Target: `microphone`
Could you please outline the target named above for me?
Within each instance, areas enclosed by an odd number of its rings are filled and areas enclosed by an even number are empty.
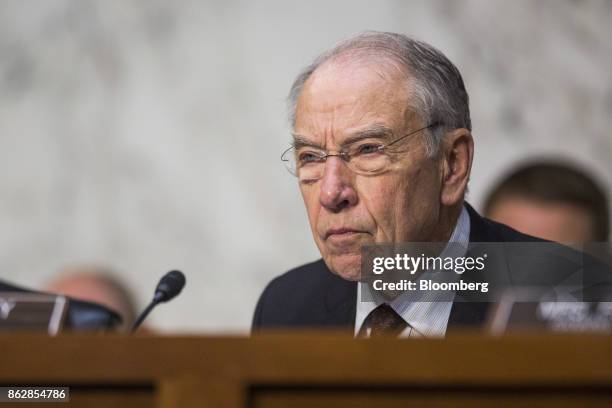
[[[143,312],[138,317],[134,322],[131,329],[132,333],[137,330],[144,320],[158,303],[166,302],[172,299],[180,293],[184,286],[186,281],[184,274],[178,270],[174,270],[169,272],[161,278],[156,288],[153,299]]]

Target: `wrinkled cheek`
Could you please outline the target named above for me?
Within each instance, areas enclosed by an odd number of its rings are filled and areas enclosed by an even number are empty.
[[[302,196],[308,215],[310,216],[316,208],[316,206],[319,202],[319,193],[315,186],[301,186],[300,189]]]
[[[405,175],[398,180],[393,190],[387,193],[390,198],[387,204],[391,207],[389,210],[392,215],[390,238],[395,242],[405,242],[414,240],[419,234],[423,216],[430,198],[425,195],[427,188],[423,185],[428,182],[422,179],[420,169],[416,169],[415,171]]]
[[[317,228],[317,224],[319,216],[320,211],[320,207],[317,190],[315,190],[314,186],[309,186],[305,187],[301,187],[300,189],[307,214],[308,220],[314,237],[316,242],[318,239]]]
[[[393,187],[397,183],[382,182],[368,187],[367,193],[363,193],[361,196],[370,217],[376,228],[375,241],[380,243],[384,242],[388,242],[393,239],[396,224],[395,221],[398,193],[397,189]]]
[[[432,223],[435,223],[436,215],[439,201],[437,195],[435,171],[430,172],[419,169],[410,179],[410,181],[404,186],[405,196],[400,212],[404,213],[403,220],[402,229],[400,233],[402,241],[419,241],[425,239],[428,230],[432,228]]]

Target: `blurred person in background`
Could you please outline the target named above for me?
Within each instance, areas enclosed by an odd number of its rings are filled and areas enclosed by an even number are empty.
[[[550,160],[527,163],[512,171],[493,188],[485,201],[484,210],[486,216],[493,220],[510,226],[526,234],[565,244],[577,244],[589,242],[607,242],[609,235],[609,205],[606,191],[587,173],[573,166]]]
[[[72,298],[96,303],[104,306],[118,313],[122,319],[122,323],[118,328],[119,331],[125,331],[130,327],[136,316],[136,311],[135,302],[130,292],[124,284],[118,280],[110,270],[101,267],[91,266],[84,266],[80,267],[71,267],[61,270],[57,276],[43,288],[47,291],[64,295]]]

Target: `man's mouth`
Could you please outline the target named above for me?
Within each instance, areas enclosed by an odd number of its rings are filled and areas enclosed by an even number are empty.
[[[325,240],[330,239],[328,238],[337,239],[350,238],[356,234],[363,233],[363,231],[358,230],[350,228],[340,227],[342,228],[336,228],[328,229],[325,234]]]

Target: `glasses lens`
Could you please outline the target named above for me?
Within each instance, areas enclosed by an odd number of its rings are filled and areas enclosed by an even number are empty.
[[[313,180],[319,179],[322,175],[324,170],[326,158],[326,152],[306,147],[297,150],[297,151],[294,155],[295,161],[295,165],[298,178],[302,181]]]
[[[283,153],[281,159],[289,172],[300,179],[301,181],[316,180],[322,177],[325,167],[325,153],[308,148],[297,151],[292,147]],[[359,144],[351,147],[345,156],[346,163],[351,170],[357,173],[364,174],[373,174],[382,171],[391,164],[391,160],[390,155],[386,154],[382,145],[369,143],[370,144]]]
[[[297,151],[293,148],[290,148],[283,153],[281,159],[289,172],[303,181],[306,180],[315,180],[321,177],[325,166],[325,153],[306,148]]]
[[[351,147],[349,151],[349,160],[348,162],[349,168],[355,172],[365,174],[380,172],[381,171],[391,164],[391,157],[385,152],[384,147],[381,143],[368,143],[360,143]]]

